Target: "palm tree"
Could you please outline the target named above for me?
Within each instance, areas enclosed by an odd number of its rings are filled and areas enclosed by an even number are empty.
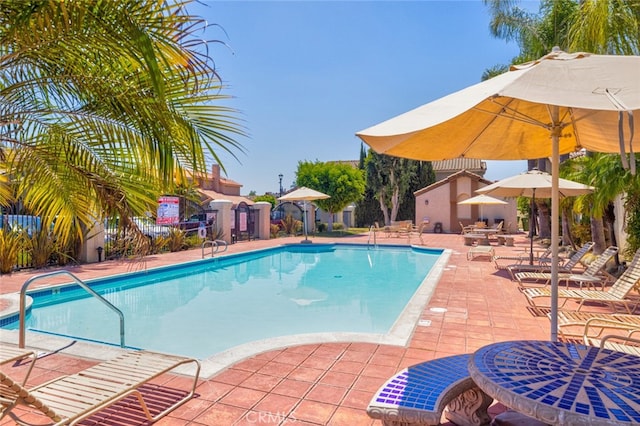
[[[9,181],[1,182],[0,205],[7,205],[19,199],[31,214],[42,216],[43,223],[55,223],[54,232],[61,241],[83,240],[87,229],[107,215],[120,215],[124,225],[134,227],[126,218],[151,210],[160,194],[171,192],[175,184],[185,182],[186,173],[204,173],[206,153],[218,160],[217,150],[233,151],[241,148],[231,136],[242,133],[231,109],[219,105],[227,96],[204,43],[197,35],[208,24],[186,12],[187,1],[128,0],[99,2],[83,0],[53,2],[42,0],[3,0],[0,10],[0,165]]]

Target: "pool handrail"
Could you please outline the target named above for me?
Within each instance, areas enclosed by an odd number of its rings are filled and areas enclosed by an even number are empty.
[[[211,245],[211,256],[212,258],[214,254],[218,253],[220,245],[224,245],[224,249],[222,252],[226,251],[228,249],[228,245],[226,241],[222,240],[205,240],[202,244],[202,258],[204,259],[205,255],[204,252],[205,248],[207,245]],[[215,247],[215,252],[214,250]]]
[[[76,284],[103,303],[118,314],[120,319],[120,345],[123,349],[125,346],[125,321],[123,312],[96,292],[71,272],[63,270],[53,272],[39,275],[32,277],[25,282],[20,290],[19,309],[19,348],[25,348],[26,332],[25,326],[26,320],[26,292],[29,286],[34,282],[41,279],[59,275],[68,275],[74,280]]]
[[[377,248],[376,231],[376,229],[374,225],[371,225],[369,229],[369,234],[367,243],[367,247],[369,250],[370,246],[371,237],[373,234],[373,240],[374,248]]]

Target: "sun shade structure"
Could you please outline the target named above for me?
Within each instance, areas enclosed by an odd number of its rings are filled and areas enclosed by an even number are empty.
[[[481,194],[456,203],[459,205],[480,205],[481,211],[481,219],[484,219],[482,212],[482,205],[503,205],[508,203],[504,201],[487,195]]]
[[[304,209],[303,218],[303,224],[305,236],[305,240],[302,242],[309,242],[307,234],[306,213],[306,201],[311,201],[330,198],[330,196],[321,192],[305,187],[301,187],[283,196],[278,198],[279,201],[303,201],[303,211]]]
[[[378,153],[425,161],[435,161],[460,157],[499,160],[534,159],[551,157],[552,165],[552,260],[551,340],[557,340],[557,307],[559,215],[558,190],[559,155],[585,148],[592,151],[624,154],[630,151],[632,172],[635,162],[631,141],[640,139],[640,125],[633,127],[633,122],[640,122],[640,56],[597,55],[588,53],[565,53],[555,47],[552,52],[538,60],[520,65],[512,66],[509,72],[461,90],[356,133],[366,143]],[[621,155],[623,165],[629,165],[626,155]]]
[[[527,172],[500,180],[492,184],[479,189],[476,192],[484,194],[488,194],[505,197],[516,197],[521,196],[531,198],[530,217],[533,220],[534,212],[535,198],[551,198],[552,182],[552,176],[548,173],[537,170],[532,170]],[[587,194],[593,192],[594,188],[590,186],[568,180],[559,178],[558,181],[558,194],[562,197],[577,196]],[[533,228],[530,223],[530,248],[529,263],[533,265]]]

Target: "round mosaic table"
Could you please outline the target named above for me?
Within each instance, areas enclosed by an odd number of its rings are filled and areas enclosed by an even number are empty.
[[[492,344],[481,348],[470,358],[468,368],[471,376],[479,388],[508,407],[549,424],[598,425],[620,425],[640,423],[640,357],[634,355],[578,344],[544,341],[511,341]]]

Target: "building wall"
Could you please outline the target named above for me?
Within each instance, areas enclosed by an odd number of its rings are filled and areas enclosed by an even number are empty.
[[[427,229],[433,231],[436,223],[441,223],[443,232],[448,233],[457,233],[461,232],[459,222],[465,225],[474,223],[482,216],[488,219],[489,226],[494,225],[494,219],[504,219],[504,229],[511,225],[510,233],[517,231],[517,202],[516,198],[504,199],[506,205],[460,205],[456,203],[477,195],[476,190],[486,185],[465,175],[459,178],[416,196],[416,215],[415,222],[419,223],[427,218],[430,223]]]

